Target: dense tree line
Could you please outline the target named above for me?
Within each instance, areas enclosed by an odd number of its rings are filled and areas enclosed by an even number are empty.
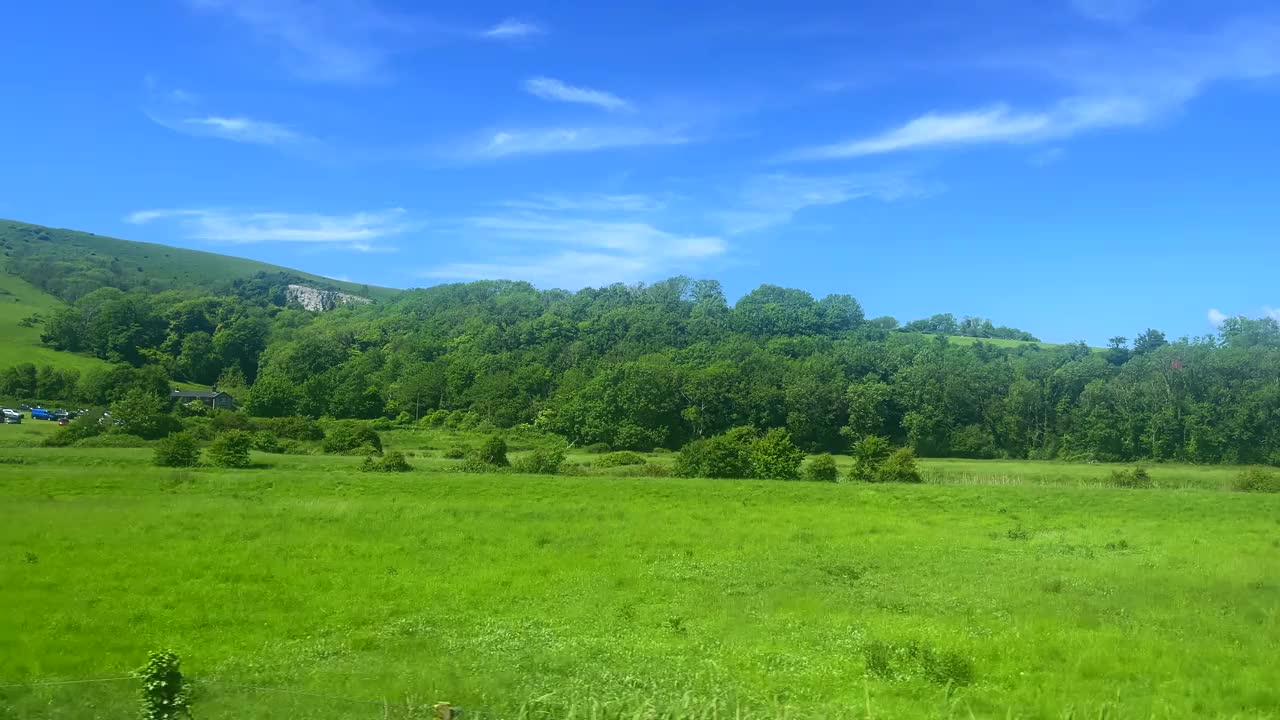
[[[1039,342],[1038,338],[1028,332],[1005,326],[996,326],[988,319],[967,316],[958,321],[951,313],[945,313],[907,323],[900,328],[905,332],[910,332],[989,339],[1004,339],[1034,342]]]
[[[1280,327],[1272,320],[1229,319],[1218,336],[1170,341],[1156,331],[1143,332],[1132,345],[1118,337],[1106,351],[1077,345],[997,347],[982,342],[964,346],[926,335],[896,331],[891,318],[866,320],[857,301],[843,294],[817,299],[802,291],[765,285],[729,305],[717,282],[675,278],[648,286],[615,285],[576,292],[540,291],[523,282],[488,281],[408,291],[396,301],[317,314],[277,305],[267,294],[211,296],[95,291],[47,322],[45,339],[56,348],[76,349],[193,381],[249,386],[237,396],[254,415],[418,420],[442,411],[467,413],[501,427],[528,424],[560,434],[578,445],[605,443],[616,449],[680,448],[691,441],[719,436],[737,427],[785,428],[804,450],[846,452],[863,437],[878,436],[925,456],[994,457],[1280,463]]]

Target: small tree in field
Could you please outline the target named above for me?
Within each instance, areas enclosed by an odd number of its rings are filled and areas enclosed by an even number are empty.
[[[875,477],[875,482],[920,483],[922,479],[918,472],[915,462],[915,453],[909,448],[898,448],[878,467]]]
[[[812,459],[804,469],[804,475],[807,480],[823,482],[837,482],[839,477],[838,469],[834,458],[830,453],[819,455]]]
[[[788,432],[781,428],[773,428],[752,443],[752,463],[753,475],[758,478],[767,479],[793,480],[799,478],[801,465],[805,457],[804,452],[794,445]]]
[[[165,650],[149,652],[147,664],[136,672],[142,679],[141,698],[141,719],[146,720],[178,720],[178,718],[190,718],[190,697],[189,688],[180,670],[180,660],[174,652]]]
[[[893,452],[892,446],[887,439],[869,434],[856,444],[853,448],[852,455],[854,462],[850,475],[850,479],[863,482],[873,482],[877,480],[877,474],[880,467],[890,456]]]
[[[161,467],[188,467],[195,466],[199,459],[199,448],[195,439],[190,433],[184,431],[172,434],[158,441],[155,445],[153,463]]]
[[[493,435],[485,439],[477,451],[477,459],[481,462],[490,465],[501,467],[509,466],[507,455],[507,444],[501,436]]]
[[[253,443],[253,439],[250,433],[239,430],[232,430],[219,435],[209,446],[206,450],[206,457],[211,465],[229,468],[244,468],[250,465],[250,453]]]

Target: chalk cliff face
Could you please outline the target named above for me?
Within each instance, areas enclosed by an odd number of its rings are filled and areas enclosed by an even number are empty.
[[[316,311],[332,310],[341,305],[370,303],[370,299],[341,292],[322,290],[302,285],[292,284],[287,286],[286,293],[287,300],[291,302],[297,302],[307,310]]]

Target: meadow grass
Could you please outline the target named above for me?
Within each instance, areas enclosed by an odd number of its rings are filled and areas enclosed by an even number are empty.
[[[359,457],[259,455],[249,471],[153,469],[149,450],[16,447],[18,435],[0,436],[0,683],[123,676],[157,647],[174,647],[196,684],[196,718],[426,717],[434,701],[449,700],[476,717],[911,717],[1082,718],[1280,717],[1274,648],[1280,645],[1280,498],[1213,491],[1210,480],[1143,492],[1094,486],[1086,479],[1106,468],[1049,463],[929,462],[926,471],[1014,476],[1019,482],[898,485],[454,474],[437,449],[468,437],[387,432],[387,445],[414,453],[415,472],[390,476],[357,472]],[[135,712],[133,682],[0,689],[0,718],[122,718]],[[1155,465],[1156,481],[1172,480],[1182,469]]]
[[[105,362],[91,356],[56,351],[41,344],[40,338],[43,328],[39,323],[25,328],[18,323],[36,313],[46,319],[66,305],[60,300],[17,277],[0,270],[0,338],[0,369],[21,363],[30,362],[38,366],[46,364],[61,368],[74,368],[82,371],[95,367],[106,367]]]

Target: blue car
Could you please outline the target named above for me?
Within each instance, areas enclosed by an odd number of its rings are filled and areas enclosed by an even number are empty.
[[[41,420],[53,420],[54,416],[52,412],[46,409],[37,407],[38,408],[32,408],[31,413],[31,418]]]

